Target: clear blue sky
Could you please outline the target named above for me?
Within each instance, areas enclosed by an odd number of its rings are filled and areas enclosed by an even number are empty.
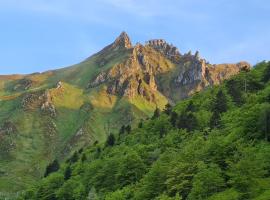
[[[147,39],[163,38],[177,46],[183,54],[183,52],[199,50],[201,55],[212,63],[234,62],[245,60],[254,64],[262,60],[270,60],[270,0],[265,0],[0,0],[0,74],[37,72],[71,65],[79,62],[110,43],[124,30],[129,34],[134,43],[139,42],[144,43]]]

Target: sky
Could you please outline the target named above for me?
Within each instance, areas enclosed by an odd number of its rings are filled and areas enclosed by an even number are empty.
[[[112,42],[122,31],[126,31],[134,44],[138,42],[143,43],[148,40],[162,38],[178,47],[181,53],[199,50],[201,56],[211,63],[231,63],[244,60],[254,64],[264,60],[270,60],[270,0],[264,0],[0,0],[0,74],[7,74],[40,72],[72,65],[78,63]]]

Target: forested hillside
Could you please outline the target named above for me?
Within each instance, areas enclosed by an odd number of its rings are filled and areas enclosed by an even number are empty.
[[[137,127],[123,126],[117,133],[113,132],[109,135],[105,144],[97,143],[90,147],[86,147],[76,152],[60,166],[56,160],[48,166],[43,179],[38,183],[22,193],[18,199],[59,200],[87,199],[92,200],[124,200],[128,199],[143,200],[178,200],[182,199],[195,200],[270,200],[270,194],[270,67],[270,62],[262,62],[249,71],[248,69],[244,70],[239,74],[228,80],[219,86],[212,86],[202,92],[198,93],[174,106],[167,105],[164,111],[156,110],[152,118],[140,122]]]

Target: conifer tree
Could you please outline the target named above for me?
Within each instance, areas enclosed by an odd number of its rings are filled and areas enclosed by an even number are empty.
[[[44,177],[46,177],[50,174],[59,170],[60,166],[58,161],[56,159],[46,167],[46,171],[45,172]]]
[[[115,142],[115,136],[112,134],[111,133],[108,137],[106,142],[106,146],[114,146]]]
[[[152,119],[155,119],[159,117],[160,115],[160,109],[158,108],[156,108],[152,117]]]

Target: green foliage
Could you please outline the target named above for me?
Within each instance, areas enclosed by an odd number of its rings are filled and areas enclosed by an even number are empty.
[[[32,197],[33,199],[46,200],[50,200],[57,199],[57,193],[58,189],[62,186],[64,182],[64,178],[63,175],[55,173],[55,174],[50,175],[47,179],[44,179],[38,187],[36,195],[33,197]]]
[[[198,173],[194,176],[193,183],[191,191],[188,196],[188,199],[192,200],[205,199],[206,199],[213,194],[222,191],[225,186],[225,181],[223,175],[222,177],[222,172],[220,168],[216,165],[212,164],[213,165],[208,166],[204,164],[200,164],[198,168]]]
[[[214,128],[220,125],[221,115],[223,113],[227,111],[227,106],[228,108],[226,96],[223,92],[222,90],[219,90],[213,103],[212,112],[213,112],[212,116],[210,120],[210,127],[213,128]]]
[[[164,112],[156,111],[153,118],[145,121],[138,128],[130,129],[130,134],[125,125],[121,128],[117,140],[111,134],[105,144],[96,144],[85,149],[82,153],[86,155],[88,159],[79,159],[68,163],[73,171],[71,175],[66,164],[57,172],[50,175],[28,190],[21,195],[21,199],[78,199],[113,200],[213,200],[270,200],[270,161],[269,128],[270,108],[269,104],[270,88],[269,81],[262,82],[267,65],[264,62],[249,72],[243,72],[229,80],[221,86],[210,88],[204,92],[195,95],[191,98],[178,103],[175,107],[166,106]]]

